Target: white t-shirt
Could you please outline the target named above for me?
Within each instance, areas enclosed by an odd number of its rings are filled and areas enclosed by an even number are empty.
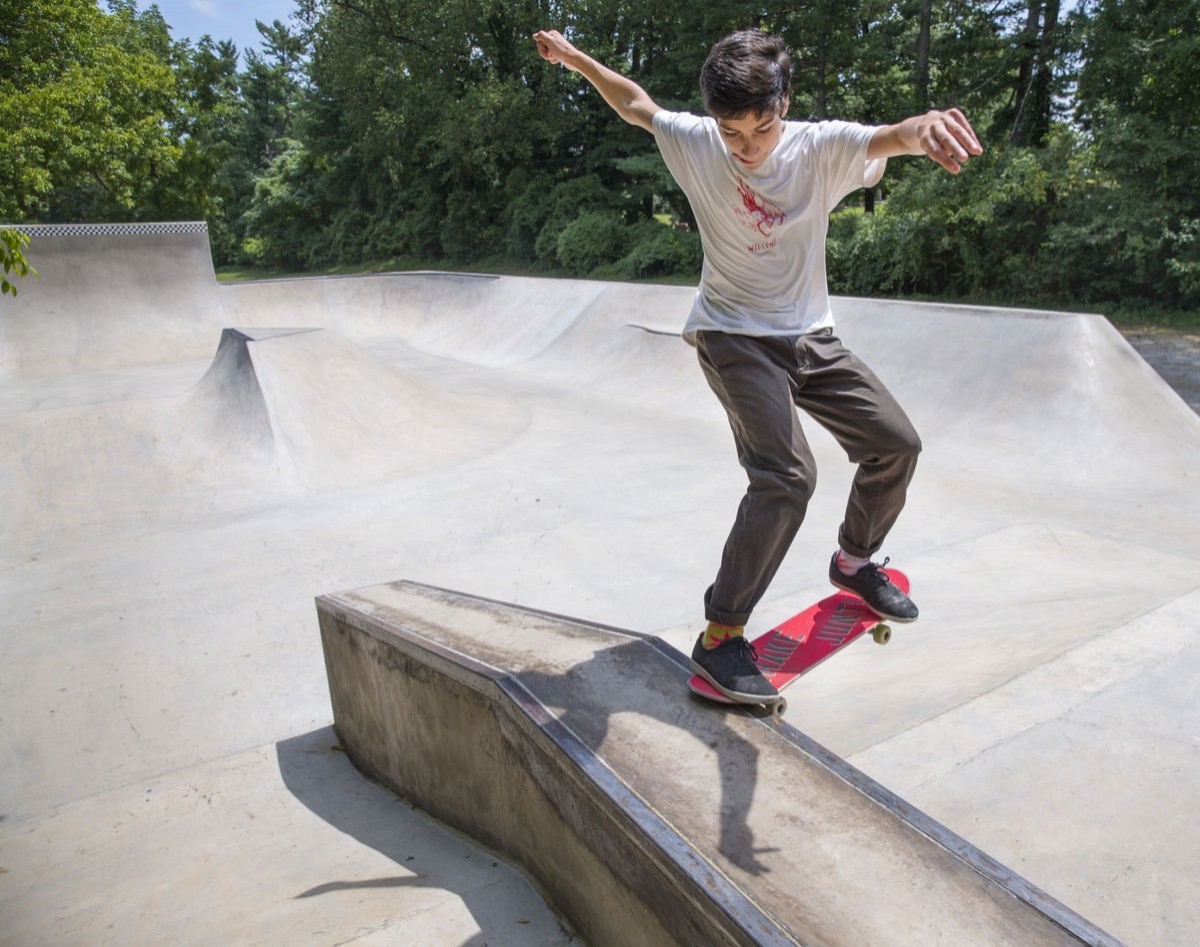
[[[699,289],[683,334],[691,342],[696,332],[711,329],[747,335],[800,335],[833,325],[826,280],[825,247],[828,216],[841,199],[859,187],[874,186],[883,174],[887,159],[867,160],[865,151],[876,129],[848,122],[785,122],[780,143],[754,171],[738,166],[723,142],[714,118],[660,110],[653,118],[654,135],[667,166],[687,197],[698,224],[705,256]]]

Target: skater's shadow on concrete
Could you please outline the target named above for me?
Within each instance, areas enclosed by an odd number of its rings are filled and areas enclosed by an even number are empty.
[[[558,674],[527,672],[510,676],[502,685],[522,703],[522,692],[551,712],[559,727],[551,736],[566,755],[589,754],[618,773],[637,793],[656,781],[655,760],[669,760],[672,754],[704,755],[705,786],[693,794],[699,808],[671,820],[682,844],[719,863],[722,858],[748,874],[761,874],[771,870],[760,858],[776,849],[757,847],[746,817],[756,792],[759,750],[730,726],[732,715],[745,715],[745,710],[720,708],[692,696],[685,687],[689,673],[680,654],[656,639],[627,639]],[[277,744],[281,776],[291,792],[323,820],[420,875],[361,883],[334,881],[302,894],[309,897],[345,887],[434,886],[457,891],[475,915],[470,891],[456,885],[455,872],[427,877],[424,869],[413,861],[416,850],[410,838],[417,815],[394,805],[396,797],[363,779],[337,749],[337,737],[330,728]],[[654,745],[641,745],[612,723],[617,714],[645,718],[638,731],[652,733]]]
[[[647,638],[600,650],[592,658],[558,675],[523,673],[515,677],[541,704],[553,709],[559,721],[592,753],[616,769],[638,791],[637,779],[656,783],[655,766],[675,753],[695,755],[708,752],[716,756],[707,790],[697,794],[703,800],[700,809],[674,821],[674,828],[685,835],[685,841],[703,853],[713,844],[705,825],[719,824],[716,851],[745,872],[762,875],[771,869],[759,858],[778,849],[757,846],[746,818],[756,793],[759,749],[730,726],[731,716],[752,713],[745,709],[720,706],[693,696],[685,685],[690,673],[681,654],[657,639]],[[610,737],[613,715],[630,714],[657,722],[660,746],[620,746],[622,737]]]
[[[405,873],[386,872],[372,878],[334,879],[296,894],[296,899],[316,898],[338,892],[390,889],[411,891],[422,914],[444,914],[445,896],[438,893],[447,891],[460,899],[481,933],[463,940],[459,947],[485,947],[489,944],[526,944],[558,947],[575,942],[575,936],[560,924],[522,878],[491,855],[470,845],[452,832],[402,802],[390,790],[361,776],[342,751],[333,727],[327,727],[275,744],[281,779],[296,799],[329,825],[384,856]],[[410,930],[400,938],[409,939]]]

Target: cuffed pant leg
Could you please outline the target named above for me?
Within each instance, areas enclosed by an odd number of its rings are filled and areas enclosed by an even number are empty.
[[[744,625],[773,579],[805,517],[816,479],[815,463],[795,408],[795,348],[792,340],[755,338],[707,331],[697,337],[697,352],[708,382],[727,412],[739,459],[750,480],[724,548],[716,580],[705,595],[706,619],[726,625]]]

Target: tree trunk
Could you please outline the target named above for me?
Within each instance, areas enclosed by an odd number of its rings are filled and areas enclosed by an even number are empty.
[[[1049,132],[1052,107],[1053,73],[1057,52],[1057,27],[1061,0],[1029,0],[1025,28],[1020,38],[1021,51],[1014,104],[1014,114],[1009,141],[1014,145],[1039,147],[1045,145]]]
[[[919,27],[917,47],[915,85],[916,110],[921,113],[930,107],[930,55],[932,20],[932,0],[922,0],[919,15]]]

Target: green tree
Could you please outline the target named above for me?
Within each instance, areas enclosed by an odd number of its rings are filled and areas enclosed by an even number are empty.
[[[1085,7],[1088,14],[1083,69],[1079,80],[1077,119],[1094,144],[1097,175],[1103,184],[1078,207],[1073,225],[1061,235],[1062,242],[1076,248],[1076,257],[1088,257],[1120,298],[1141,298],[1181,305],[1200,305],[1200,248],[1195,237],[1200,226],[1200,197],[1195,184],[1196,150],[1200,137],[1200,101],[1194,92],[1200,82],[1200,0],[1097,0]]]
[[[320,182],[328,178],[328,165],[322,157],[313,154],[302,141],[286,140],[276,143],[281,151],[264,173],[256,178],[253,199],[245,215],[245,235],[241,252],[252,262],[271,267],[308,268],[328,263],[328,255],[320,251],[330,237],[328,223],[334,208],[333,202],[320,186]]]
[[[214,255],[220,262],[228,259],[236,242],[229,225],[229,209],[235,198],[236,180],[228,174],[235,156],[235,143],[242,112],[237,65],[238,52],[231,41],[215,42],[206,34],[193,46],[187,42],[171,44],[169,57],[177,86],[168,115],[167,133],[178,150],[178,159],[169,173],[157,174],[141,212],[165,219],[207,219]]]
[[[139,15],[131,2],[112,3],[107,14],[91,0],[0,0],[0,154],[0,217],[11,220],[129,218],[154,205],[150,195],[158,180],[175,169],[181,150],[167,131],[176,82],[165,56],[168,40],[165,25],[155,9]]]
[[[271,25],[255,22],[261,38],[261,51],[248,50],[244,53],[245,69],[236,75],[236,90],[215,106],[230,116],[219,139],[222,156],[214,181],[222,196],[219,230],[221,239],[213,241],[214,256],[219,263],[237,260],[255,260],[257,255],[246,250],[247,227],[258,180],[265,175],[293,142],[296,117],[303,110],[304,72],[308,50],[308,36],[302,31],[294,31],[276,19]],[[256,251],[260,255],[263,245],[259,241]],[[278,193],[273,186],[265,194]],[[215,229],[210,217],[210,234]]]
[[[315,35],[305,110],[295,133],[321,170],[320,193],[330,200],[331,215],[325,228],[312,234],[306,256],[334,261],[377,255],[439,256],[465,262],[501,251],[509,242],[508,208],[528,184],[529,170],[559,163],[552,154],[562,121],[552,101],[537,102],[537,89],[546,77],[529,37],[537,26],[537,11],[491,0],[471,0],[435,5],[397,4],[381,0],[333,0],[301,6],[305,22]]]

